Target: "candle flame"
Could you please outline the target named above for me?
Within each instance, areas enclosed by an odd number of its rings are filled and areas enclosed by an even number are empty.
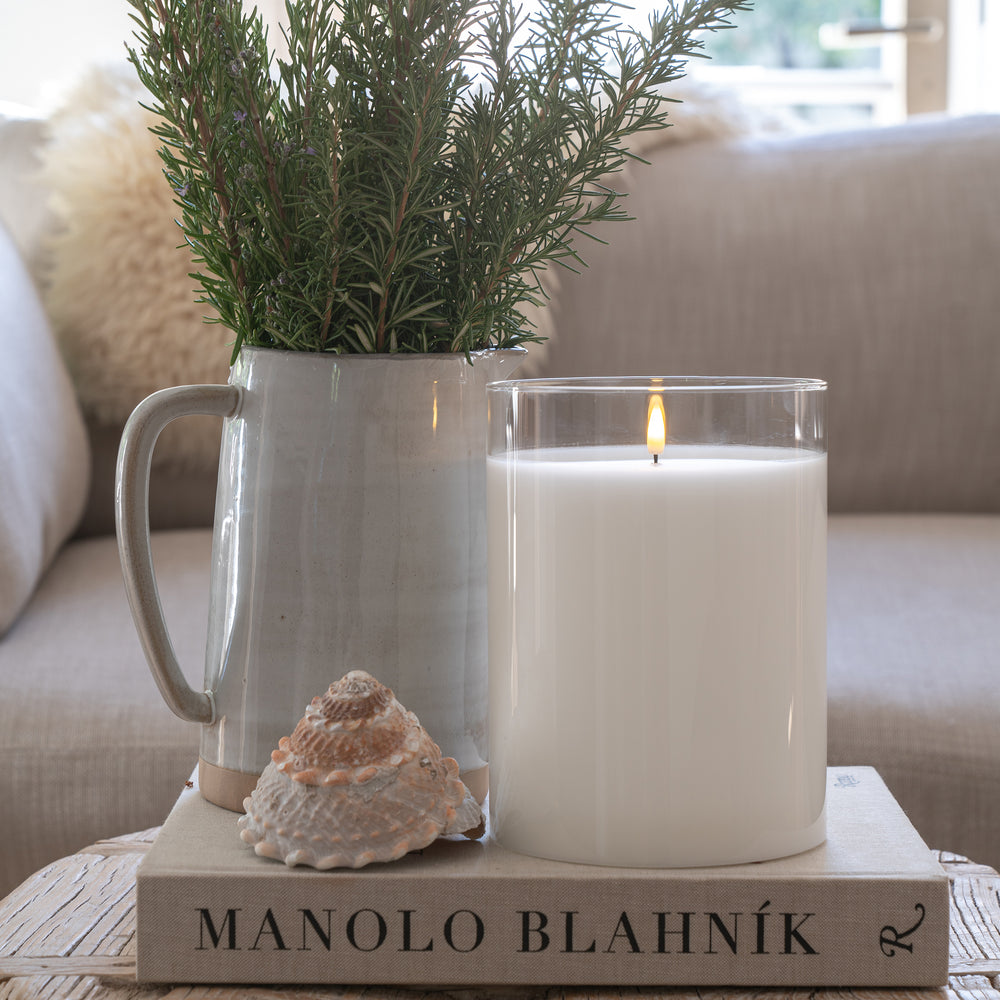
[[[666,419],[663,401],[660,395],[652,394],[649,399],[647,429],[647,448],[656,460],[665,447],[666,439]]]

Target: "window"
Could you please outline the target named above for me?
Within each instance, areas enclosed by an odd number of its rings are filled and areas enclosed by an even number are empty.
[[[757,0],[754,11],[741,16],[738,29],[718,36],[707,45],[714,60],[694,68],[691,75],[731,85],[751,102],[791,106],[808,119],[836,125],[860,120],[886,124],[919,113],[964,113],[1000,111],[1000,0],[802,0],[800,0]]]
[[[902,38],[868,33],[865,28],[898,19],[899,12],[886,9],[896,0],[756,0],[753,11],[737,15],[735,29],[721,32],[706,40],[706,53],[712,56],[712,62],[692,67],[692,76],[736,88],[748,102],[786,108],[815,125],[830,126],[894,122],[906,116],[903,82]]]

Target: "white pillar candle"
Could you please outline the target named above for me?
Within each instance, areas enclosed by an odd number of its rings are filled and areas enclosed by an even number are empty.
[[[788,855],[817,845],[825,836],[826,699],[825,686],[826,460],[822,453],[791,448],[667,445],[655,465],[643,445],[522,450],[488,460],[490,631],[491,820],[496,838],[514,851],[571,861],[626,866],[693,866],[736,863]]]

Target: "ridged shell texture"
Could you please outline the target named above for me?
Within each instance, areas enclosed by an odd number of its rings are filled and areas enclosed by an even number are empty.
[[[246,814],[239,821],[241,839],[262,856],[321,869],[340,867],[358,868],[376,861],[392,861],[426,846],[441,835],[459,833],[478,836],[484,822],[479,806],[459,777],[457,761],[444,756],[413,713],[406,710],[389,689],[364,671],[352,671],[311,702],[291,735],[280,740],[252,795],[243,801]]]

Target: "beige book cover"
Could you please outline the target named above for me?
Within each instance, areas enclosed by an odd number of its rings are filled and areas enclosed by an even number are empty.
[[[872,767],[837,767],[828,770],[826,844],[793,857],[764,863],[701,869],[625,869],[554,862],[513,854],[491,840],[446,839],[393,863],[322,872],[260,858],[239,839],[236,814],[208,804],[193,787],[183,793],[137,873],[137,962],[139,981],[418,985],[938,986],[947,982],[949,895],[947,877]]]

